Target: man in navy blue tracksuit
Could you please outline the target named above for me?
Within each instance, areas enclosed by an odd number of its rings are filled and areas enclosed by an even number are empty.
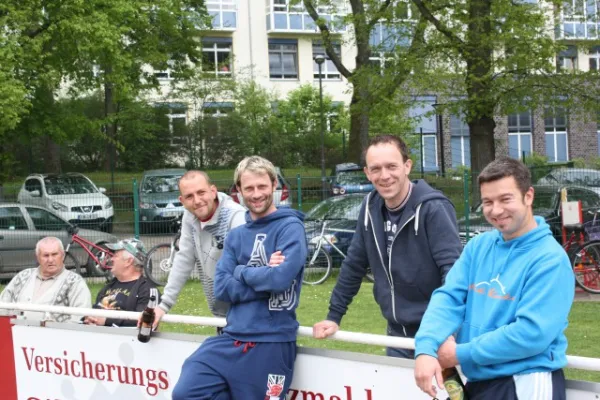
[[[260,157],[255,156],[242,159],[235,172],[234,179],[249,211],[246,216],[246,224],[232,230],[226,239],[222,256],[217,265],[214,291],[217,299],[231,304],[227,317],[227,323],[222,335],[209,338],[185,361],[180,378],[173,392],[173,400],[211,399],[226,400],[245,400],[249,399],[284,400],[292,379],[296,352],[296,333],[298,326],[295,310],[298,306],[304,265],[307,255],[307,249],[302,213],[289,208],[276,208],[273,203],[273,193],[276,186],[276,170],[270,162]]]
[[[312,334],[317,338],[324,338],[338,331],[341,320],[353,298],[358,291],[369,266],[375,276],[374,295],[383,315],[387,320],[387,335],[414,338],[433,291],[442,285],[446,275],[460,255],[462,248],[458,233],[455,211],[451,202],[440,192],[432,188],[423,180],[411,181],[408,176],[412,166],[407,145],[398,137],[386,135],[373,138],[365,153],[365,173],[376,189],[367,195],[360,210],[356,229],[331,297],[327,319],[314,325]],[[413,350],[388,348],[387,355],[413,359]]]

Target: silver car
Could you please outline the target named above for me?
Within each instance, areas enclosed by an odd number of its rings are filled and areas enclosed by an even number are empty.
[[[35,245],[41,239],[47,236],[54,236],[60,239],[65,247],[70,243],[70,236],[66,229],[72,225],[49,210],[41,207],[14,203],[0,204],[0,278],[8,278],[23,269],[37,266],[37,261],[35,255]],[[115,236],[100,231],[85,229],[79,229],[78,235],[96,244],[118,241]],[[83,267],[87,264],[89,257],[81,246],[74,244],[71,248],[71,252]]]

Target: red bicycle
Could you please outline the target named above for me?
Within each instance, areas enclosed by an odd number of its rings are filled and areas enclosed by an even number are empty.
[[[571,232],[567,241],[564,246],[571,261],[577,284],[586,291],[592,293],[600,293],[600,242],[599,238],[600,230],[600,219],[597,225],[596,217],[594,220],[584,224],[569,225],[564,228]]]
[[[110,271],[112,267],[111,260],[114,253],[102,244],[96,244],[82,237],[77,234],[79,229],[73,225],[66,229],[71,237],[71,241],[67,246],[65,250],[65,265],[69,268],[74,268],[77,273],[81,276],[81,265],[75,256],[70,252],[71,246],[75,243],[79,245],[89,256],[85,268],[88,275],[93,276],[105,277],[107,281],[111,279],[112,275]]]

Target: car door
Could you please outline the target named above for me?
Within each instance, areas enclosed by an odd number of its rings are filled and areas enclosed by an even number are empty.
[[[70,242],[70,236],[66,229],[71,225],[54,214],[45,209],[36,207],[26,207],[27,212],[33,224],[33,235],[36,239],[36,241],[44,237],[51,236],[56,237],[62,241],[65,248]]]
[[[0,207],[0,273],[9,273],[16,272],[22,269],[35,266],[37,263],[34,251],[36,241],[29,228],[28,224],[21,208],[22,207],[14,206]]]

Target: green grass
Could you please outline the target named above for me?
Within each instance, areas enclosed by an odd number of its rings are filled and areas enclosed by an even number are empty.
[[[574,302],[569,321],[569,326],[566,332],[569,343],[568,354],[580,356],[600,358],[600,330],[595,316],[600,314],[600,302]],[[386,324],[372,295],[373,283],[364,282],[358,294],[355,298],[342,322],[341,329],[348,331],[381,334],[385,334]],[[333,275],[324,284],[316,286],[304,285],[302,289],[300,305],[297,311],[298,319],[302,326],[311,326],[325,318],[328,310],[329,299],[335,282]],[[202,285],[197,281],[190,281],[185,286],[171,314],[206,316],[210,315],[203,293]],[[368,353],[379,355],[384,355],[386,350],[382,347],[329,340],[318,340],[302,336],[297,342],[302,346]],[[162,323],[161,331],[208,335],[214,334],[214,327],[201,327],[182,324]],[[600,382],[600,372],[567,369],[566,374],[568,379],[582,380]],[[89,285],[94,297],[102,285]]]
[[[572,307],[569,326],[566,332],[569,343],[568,354],[580,356],[600,358],[600,330],[595,316],[600,314],[600,302],[575,302]],[[347,331],[385,334],[386,322],[382,317],[379,308],[373,299],[371,283],[364,282],[358,294],[355,298],[342,322],[341,328]],[[335,280],[333,276],[323,284],[318,286],[303,285],[300,304],[297,312],[299,321],[302,326],[310,326],[326,317],[329,300]],[[198,281],[190,281],[185,285],[171,314],[210,316],[201,285]],[[306,337],[300,337],[298,343],[302,346],[368,353],[379,355],[384,355],[385,351],[382,347],[326,340],[317,340]],[[161,331],[193,334],[210,335],[214,334],[214,328],[188,325],[184,324],[161,323]],[[595,372],[569,369],[565,372],[569,379],[583,380],[596,382],[600,382],[600,372]],[[93,299],[102,286],[101,284],[89,284]]]

